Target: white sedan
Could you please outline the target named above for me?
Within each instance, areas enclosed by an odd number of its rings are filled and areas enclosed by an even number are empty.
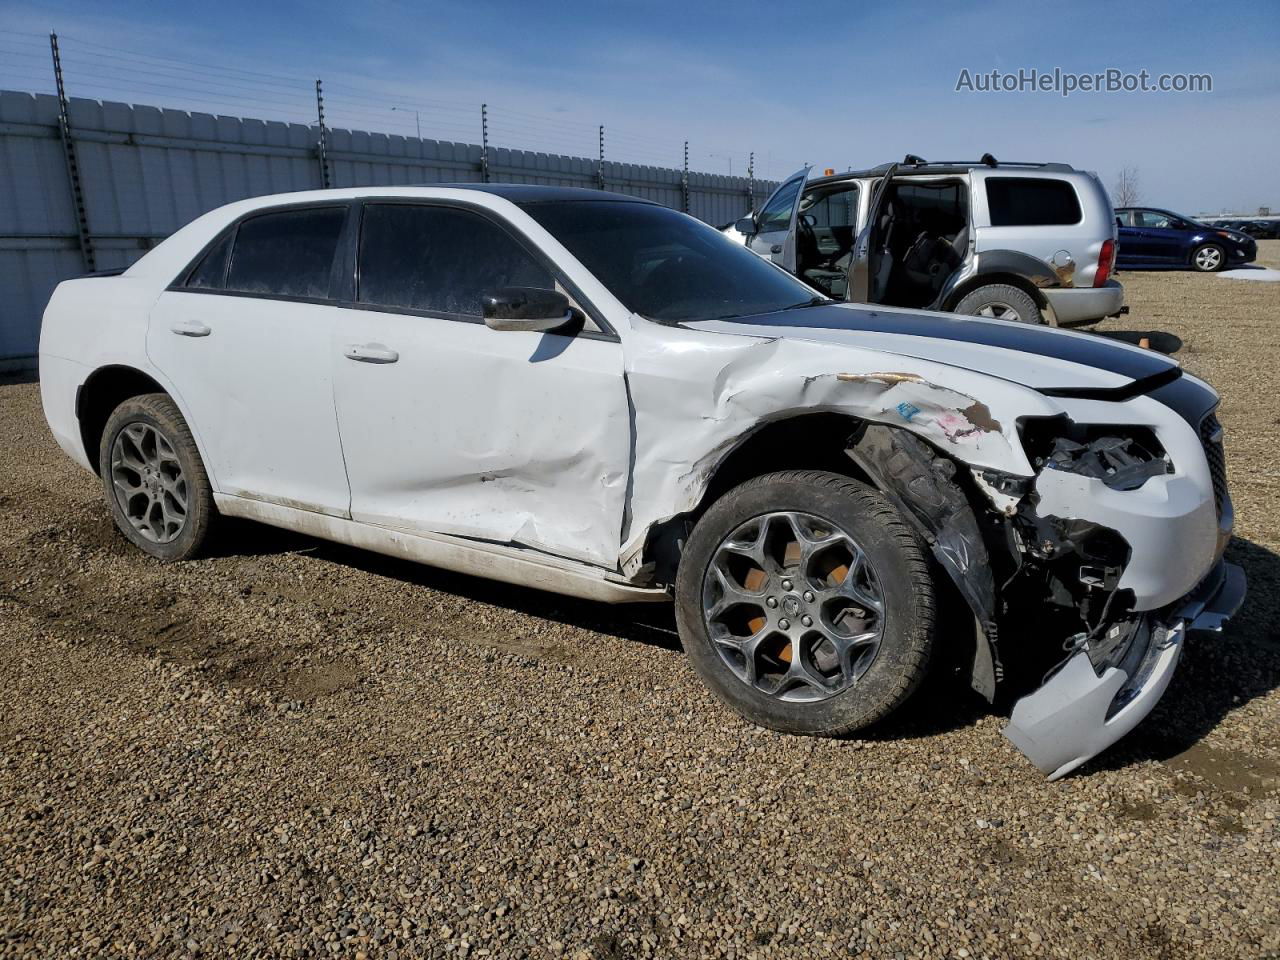
[[[100,477],[116,525],[141,551],[170,562],[198,556],[222,516],[243,517],[463,572],[604,601],[675,600],[681,637],[695,669],[718,696],[756,724],[798,733],[840,736],[881,718],[907,701],[935,652],[963,653],[976,689],[993,696],[1008,636],[1032,613],[1036,647],[1061,661],[1043,686],[1017,702],[1005,734],[1046,773],[1062,776],[1134,727],[1166,689],[1188,628],[1219,628],[1244,596],[1241,572],[1221,559],[1232,525],[1214,391],[1161,355],[1083,334],[942,314],[834,303],[699,221],[654,204],[600,191],[475,184],[324,191],[244,200],[203,215],[118,275],[80,278],[59,285],[45,314],[39,362],[45,414],[62,449]],[[946,594],[967,605],[972,616],[941,623]]]

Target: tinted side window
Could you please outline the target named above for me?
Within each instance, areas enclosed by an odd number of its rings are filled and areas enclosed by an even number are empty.
[[[221,238],[205,255],[189,275],[185,285],[190,288],[203,289],[223,289],[227,263],[234,231],[230,231]]]
[[[241,222],[236,235],[226,285],[228,290],[275,295],[321,298],[329,295],[331,270],[346,212],[344,206],[290,210],[256,216]]]
[[[481,315],[481,295],[503,287],[531,287],[555,289],[550,271],[539,263],[509,233],[481,215],[459,209],[422,205],[370,204],[365,207],[359,257],[359,300],[365,303],[476,317]]]
[[[855,226],[857,214],[857,185],[845,189],[827,193],[815,199],[811,193],[801,205],[801,212],[814,218],[814,227],[832,227]]]
[[[768,232],[789,229],[791,216],[797,194],[803,185],[803,180],[798,178],[783,186],[768,202],[758,217],[758,232]]]
[[[1009,178],[992,177],[985,180],[991,224],[997,226],[1063,225],[1079,223],[1081,219],[1081,209],[1074,189],[1067,181],[1053,179]]]

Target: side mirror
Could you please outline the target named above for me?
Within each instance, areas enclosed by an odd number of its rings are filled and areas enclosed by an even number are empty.
[[[539,288],[511,287],[496,290],[481,296],[482,308],[486,325],[491,329],[501,331],[520,331],[547,332],[559,329],[572,321],[575,313],[566,296],[558,291]]]
[[[748,236],[753,236],[757,231],[756,223],[753,217],[746,217],[735,222],[734,229],[741,234]]]

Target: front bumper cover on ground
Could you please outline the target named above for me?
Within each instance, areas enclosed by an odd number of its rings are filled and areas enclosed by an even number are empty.
[[[1131,684],[1125,671],[1111,667],[1097,675],[1084,648],[1073,654],[1043,686],[1017,702],[1003,734],[1051,780],[1061,778],[1120,739],[1149,714],[1168,687],[1178,661],[1187,631],[1219,631],[1245,600],[1246,582],[1241,567],[1221,561],[1203,582],[1164,619],[1154,618],[1148,636],[1148,647]],[[1113,710],[1117,697],[1123,697],[1123,704]]]

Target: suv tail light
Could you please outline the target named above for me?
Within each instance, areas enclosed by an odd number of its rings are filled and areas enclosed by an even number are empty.
[[[1095,288],[1104,286],[1114,270],[1116,251],[1115,241],[1111,239],[1106,239],[1103,244],[1100,251],[1098,265],[1093,282]]]

